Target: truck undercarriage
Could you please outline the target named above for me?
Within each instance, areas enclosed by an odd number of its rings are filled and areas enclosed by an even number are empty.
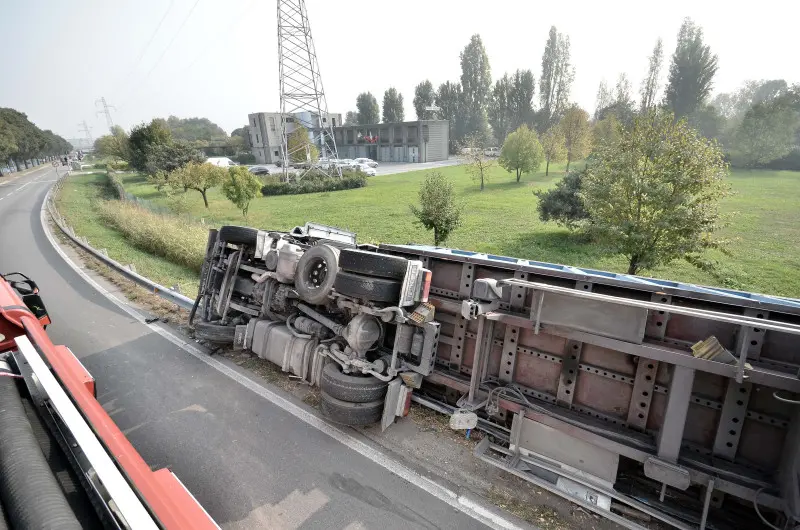
[[[411,398],[450,414],[453,428],[480,428],[488,434],[476,448],[477,457],[630,528],[641,528],[645,519],[657,520],[677,528],[797,527],[800,520],[800,384],[799,371],[800,301],[499,256],[417,245],[356,245],[355,234],[310,223],[286,233],[228,226],[210,232],[198,298],[191,316],[197,338],[246,349],[322,389],[322,412],[334,421],[354,426],[380,422],[384,429],[407,412]]]

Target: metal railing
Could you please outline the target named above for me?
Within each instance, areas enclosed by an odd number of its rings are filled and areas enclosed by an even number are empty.
[[[65,220],[56,209],[53,199],[53,192],[62,190],[64,178],[69,177],[69,172],[59,177],[54,186],[49,190],[45,200],[46,206],[52,220],[65,235],[74,243],[97,259],[128,279],[152,293],[179,306],[184,309],[191,310],[195,301],[169,288],[163,286],[139,274],[129,266],[123,265],[109,257],[106,253],[91,246],[86,238],[79,237],[72,228],[68,226]]]

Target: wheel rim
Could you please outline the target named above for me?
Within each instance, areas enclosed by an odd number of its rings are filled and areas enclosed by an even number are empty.
[[[318,258],[311,261],[307,274],[307,280],[310,287],[314,289],[320,288],[325,282],[328,272],[328,268],[324,259]]]

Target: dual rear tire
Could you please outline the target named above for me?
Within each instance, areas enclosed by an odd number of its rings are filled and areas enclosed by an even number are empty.
[[[373,424],[380,421],[383,413],[385,396],[388,384],[370,375],[344,374],[338,364],[334,362],[330,362],[324,366],[320,384],[321,390],[321,409],[324,415],[333,422],[353,426],[360,426]]]

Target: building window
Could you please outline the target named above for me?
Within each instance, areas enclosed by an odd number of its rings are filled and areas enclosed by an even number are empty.
[[[274,151],[274,156],[280,156],[279,151],[275,150],[277,151]]]
[[[253,126],[256,126],[256,119],[254,116],[253,121]]]
[[[288,123],[294,123],[295,119],[292,117],[286,117],[285,121]]]
[[[336,122],[336,118],[332,118],[332,126],[335,127],[337,126]]]
[[[324,122],[322,123],[326,123],[327,122],[327,118],[325,117],[324,116],[322,120]]]
[[[274,117],[269,117],[270,130],[274,132],[275,130],[276,132],[276,127]]]
[[[258,133],[256,135],[256,143],[260,143],[260,141]]]
[[[353,141],[354,134],[354,130],[352,129],[348,129],[347,132],[347,143],[352,144],[354,140]]]

